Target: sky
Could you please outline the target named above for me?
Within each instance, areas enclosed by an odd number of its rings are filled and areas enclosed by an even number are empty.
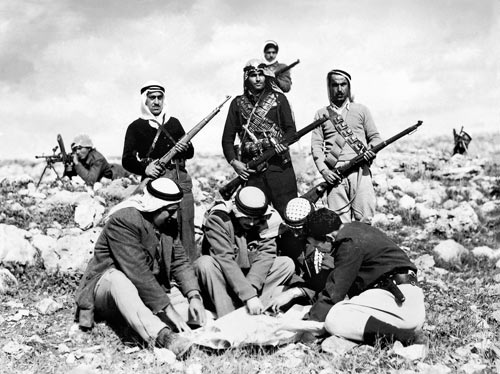
[[[463,126],[472,137],[479,132],[500,133],[500,0],[317,0],[233,1],[211,0],[18,0],[14,1],[0,0],[0,159],[31,158],[40,154],[49,154],[56,143],[57,134],[61,134],[68,148],[76,134],[88,133],[97,149],[107,157],[120,156],[127,126],[140,115],[140,85],[151,79],[159,80],[166,86],[166,101],[171,115],[179,119],[187,131],[209,114],[228,95],[235,96],[243,93],[242,70],[248,59],[263,58],[264,41],[272,39],[280,45],[278,60],[288,64],[300,58],[300,63],[292,71],[293,88],[287,96],[294,112],[297,128],[301,128],[312,122],[315,112],[328,104],[325,76],[328,71],[336,67],[347,71],[352,75],[352,90],[356,101],[369,107],[382,137],[387,138],[422,119],[424,125],[411,137],[427,137],[450,134]],[[220,140],[228,109],[227,105],[193,140],[195,148],[200,153],[222,154]],[[308,136],[297,146],[307,150],[310,141]]]

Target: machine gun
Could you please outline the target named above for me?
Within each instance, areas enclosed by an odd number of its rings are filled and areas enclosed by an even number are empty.
[[[72,154],[68,154],[67,155],[62,137],[59,133],[57,136],[57,144],[52,150],[53,155],[36,155],[35,158],[38,159],[45,159],[46,163],[45,167],[37,183],[36,188],[38,188],[47,169],[51,169],[56,175],[57,180],[62,181],[62,180],[54,166],[55,163],[62,162],[64,165],[64,170],[63,177],[67,175],[72,168],[73,163]],[[60,152],[56,153],[59,148]]]
[[[288,146],[298,141],[302,137],[329,119],[330,117],[324,115],[323,117],[317,120],[300,130],[296,132],[290,137],[282,141],[281,144]],[[246,181],[239,176],[238,176],[219,189],[219,191],[224,200],[229,200],[239,187],[241,185]],[[275,148],[270,148],[261,153],[259,156],[249,161],[246,166],[250,169],[259,169],[261,165],[265,163],[270,159],[277,154]]]
[[[222,107],[222,106],[232,97],[228,95],[221,104],[214,109],[208,116],[203,119],[196,125],[178,141],[178,143],[182,142],[186,143],[190,141],[213,117],[219,113]],[[172,160],[174,156],[179,152],[173,146],[166,154],[159,159],[154,162],[159,165],[164,169],[167,164]],[[145,177],[141,182],[134,192],[131,194],[137,194],[143,192],[146,185],[153,178],[149,177]]]
[[[404,136],[412,133],[417,130],[418,127],[422,125],[423,121],[418,121],[417,124],[413,125],[390,138],[378,144],[369,150],[375,154],[386,147]],[[325,181],[315,186],[303,195],[300,196],[314,203],[320,199],[323,196],[325,192],[336,186]],[[334,169],[341,177],[342,179],[346,177],[355,169],[366,162],[364,158],[364,153],[357,156],[344,165]]]

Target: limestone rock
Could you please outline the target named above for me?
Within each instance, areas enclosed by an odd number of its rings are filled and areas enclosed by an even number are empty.
[[[89,228],[97,226],[102,219],[105,208],[97,199],[93,199],[91,200],[84,200],[83,202],[79,203],[75,210],[75,214],[74,219],[78,226],[83,230],[89,229]]]
[[[62,309],[63,305],[62,304],[57,302],[53,299],[49,297],[41,300],[35,304],[35,308],[42,314],[46,315],[48,314],[52,314],[58,310]]]
[[[486,223],[489,223],[500,222],[500,200],[495,200],[493,201],[489,201],[483,204],[480,208],[480,213]]]
[[[415,208],[420,218],[424,219],[425,220],[437,217],[438,216],[438,212],[436,209],[427,207],[425,204],[421,203],[415,203]]]
[[[432,256],[428,254],[424,254],[415,259],[414,262],[415,265],[419,271],[424,271],[430,269],[434,267],[435,263],[433,256]]]
[[[10,293],[16,289],[18,285],[18,281],[17,280],[8,269],[0,268],[0,294]]]
[[[500,249],[495,250],[486,246],[478,246],[480,247],[476,247],[472,250],[472,254],[476,257],[486,257],[490,259],[495,259],[500,258]]]
[[[460,244],[451,239],[440,242],[436,247],[434,247],[433,251],[438,257],[444,261],[449,263],[460,262],[462,256],[468,253],[468,250]]]
[[[373,216],[372,221],[372,225],[376,227],[383,228],[393,227],[397,227],[401,226],[402,222],[402,217],[398,215],[378,213]]]
[[[26,238],[28,231],[20,229],[12,225],[0,224],[0,263],[7,263],[30,264],[34,263],[34,259],[37,252]]]
[[[404,210],[410,210],[414,208],[415,208],[415,199],[411,197],[408,195],[404,195],[399,201],[399,207]]]
[[[343,338],[332,335],[324,340],[321,345],[322,351],[329,353],[335,356],[341,356],[358,346],[358,344]]]
[[[56,205],[70,205],[75,206],[80,203],[86,200],[91,200],[92,198],[88,193],[84,192],[72,192],[65,190],[58,190],[51,196],[45,200],[45,204]]]

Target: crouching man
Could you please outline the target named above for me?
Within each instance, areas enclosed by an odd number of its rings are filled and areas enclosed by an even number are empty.
[[[294,283],[271,307],[275,310],[281,306],[302,295],[310,296],[317,292],[314,303],[310,311],[309,320],[323,322],[327,333],[373,345],[379,337],[384,341],[398,340],[405,344],[411,344],[423,337],[421,331],[425,319],[424,298],[422,290],[418,285],[415,266],[408,257],[389,237],[379,230],[365,223],[355,222],[342,224],[339,216],[325,208],[310,213],[305,222],[308,245],[305,252],[305,266],[308,270],[303,282]]]
[[[217,317],[221,317],[245,304],[249,313],[254,315],[263,313],[272,298],[294,274],[294,263],[289,257],[276,257],[276,238],[281,220],[276,210],[268,205],[268,201],[263,191],[256,187],[246,186],[238,191],[233,202],[219,202],[208,213],[203,227],[204,235],[202,246],[202,256],[195,262],[196,270],[202,289],[209,297],[205,297],[205,302],[211,301]]]
[[[107,222],[96,243],[94,256],[89,263],[76,294],[77,313],[76,318],[82,328],[92,328],[95,319],[115,322],[122,317],[146,342],[155,341],[156,345],[170,349],[179,357],[189,350],[191,342],[175,333],[172,329],[180,332],[191,330],[186,322],[189,317],[201,325],[205,324],[206,316],[196,276],[178,237],[176,215],[183,195],[178,185],[170,179],[160,178],[149,182],[143,195],[134,195],[116,206],[110,211]],[[188,305],[184,305],[185,315],[181,315],[182,305],[173,305],[169,295],[171,277],[175,280],[182,293],[188,300]]]

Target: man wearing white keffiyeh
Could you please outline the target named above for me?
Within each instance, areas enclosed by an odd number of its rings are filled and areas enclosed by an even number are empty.
[[[163,85],[155,81],[147,81],[140,90],[141,98],[141,112],[140,117],[129,125],[126,133],[122,158],[123,167],[127,170],[144,178],[148,177],[155,178],[162,176],[170,178],[179,184],[184,194],[180,209],[179,220],[181,227],[181,237],[183,245],[192,262],[199,256],[195,245],[194,232],[194,201],[192,193],[192,181],[185,168],[185,160],[193,157],[194,151],[192,144],[178,141],[186,134],[178,119],[169,115],[168,108],[165,104],[165,89]],[[168,164],[165,170],[154,162],[173,148],[178,152],[172,161]]]

